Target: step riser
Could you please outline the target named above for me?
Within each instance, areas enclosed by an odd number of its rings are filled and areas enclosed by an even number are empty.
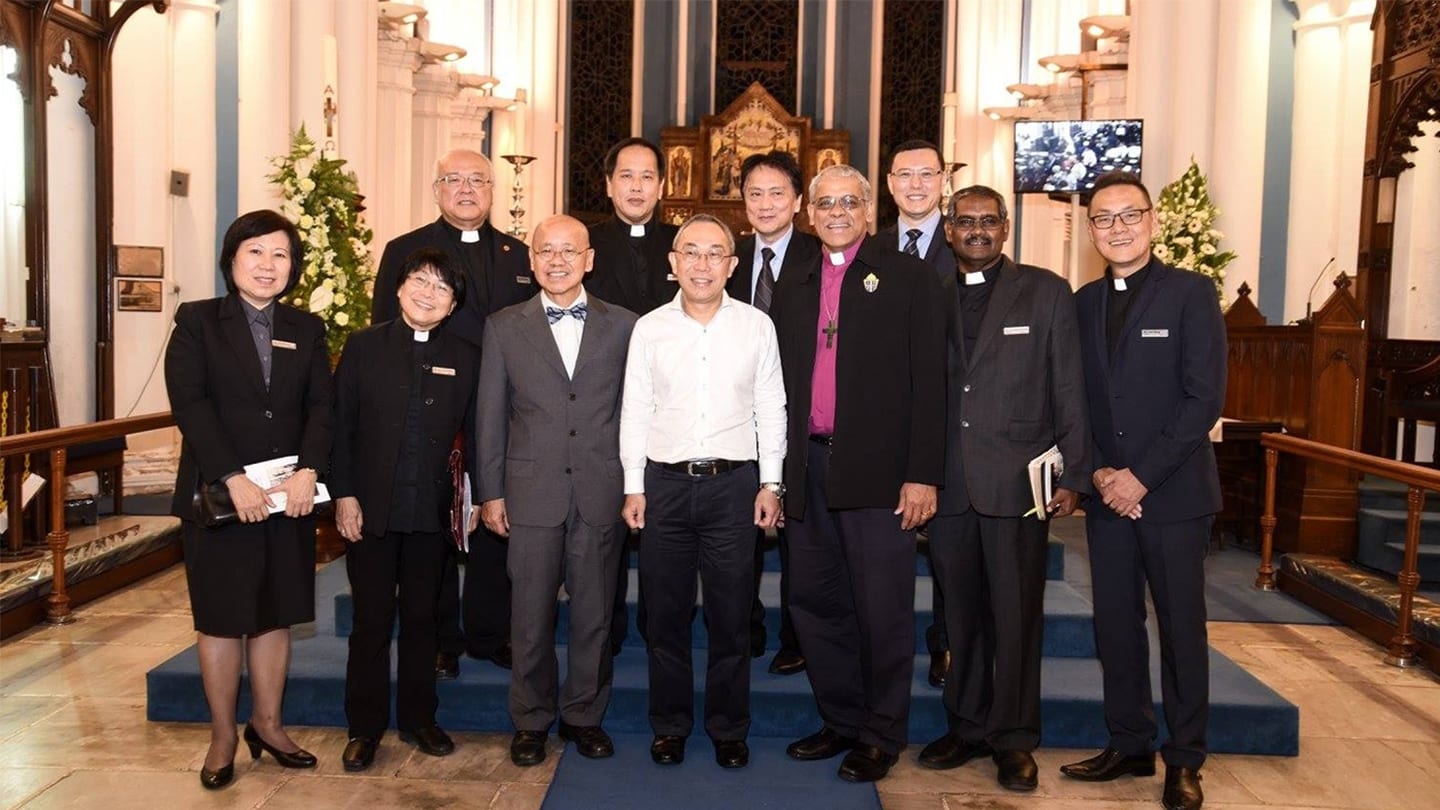
[[[1379,514],[1373,510],[1361,509],[1357,516],[1357,561],[1363,565],[1392,574],[1398,573],[1403,565],[1406,521],[1391,514]],[[1425,583],[1440,582],[1440,521],[1427,515],[1420,523],[1420,546],[1416,569]]]

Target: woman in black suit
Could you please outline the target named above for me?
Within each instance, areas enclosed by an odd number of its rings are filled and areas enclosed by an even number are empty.
[[[290,625],[314,621],[314,519],[312,513],[316,479],[327,463],[332,431],[331,386],[323,321],[277,301],[294,287],[304,266],[301,240],[295,226],[275,211],[259,210],[240,216],[225,233],[219,265],[229,294],[221,298],[185,303],[178,307],[166,357],[166,381],[172,411],[183,440],[172,513],[183,520],[186,573],[198,643],[202,679],[211,716],[211,742],[200,776],[203,787],[217,790],[232,781],[236,747],[236,711],[242,661],[247,662],[253,707],[244,736],[253,758],[267,750],[283,767],[312,768],[317,760],[290,739],[281,725],[281,705],[290,655]],[[202,527],[195,497],[200,484],[227,489],[240,521],[215,528]],[[298,455],[295,473],[282,484],[265,491],[245,476],[243,466],[287,455]],[[269,512],[283,495],[283,514]]]
[[[396,287],[400,316],[350,335],[336,372],[336,413],[330,484],[339,532],[350,543],[345,560],[354,600],[354,627],[349,639],[345,703],[350,738],[341,760],[347,772],[369,768],[390,718],[390,648],[397,607],[400,623],[396,724],[402,740],[413,741],[422,752],[439,757],[453,752],[453,741],[436,723],[437,700],[434,665],[437,649],[437,607],[449,535],[453,482],[447,464],[456,432],[473,433],[480,349],[451,331],[445,322],[466,301],[466,276],[455,260],[444,251],[424,247],[408,255],[400,269]],[[471,515],[470,531],[478,525],[478,508]]]

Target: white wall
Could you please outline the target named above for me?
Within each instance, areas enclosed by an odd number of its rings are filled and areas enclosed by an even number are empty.
[[[95,419],[96,262],[94,228],[94,130],[87,115],[78,103],[85,81],[55,68],[49,68],[57,94],[46,105],[47,125],[49,208],[49,265],[48,269],[49,302],[48,335],[59,426],[70,426],[89,422]]]

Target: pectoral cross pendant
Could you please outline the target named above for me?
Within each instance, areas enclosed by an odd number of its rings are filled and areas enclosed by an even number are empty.
[[[838,333],[838,327],[834,318],[828,320],[827,326],[821,330],[826,336],[826,348],[833,348],[835,335]]]

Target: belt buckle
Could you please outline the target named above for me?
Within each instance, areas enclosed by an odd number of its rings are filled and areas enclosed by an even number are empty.
[[[715,474],[716,468],[716,463],[710,460],[686,461],[686,470],[687,474],[692,476],[711,475]]]

